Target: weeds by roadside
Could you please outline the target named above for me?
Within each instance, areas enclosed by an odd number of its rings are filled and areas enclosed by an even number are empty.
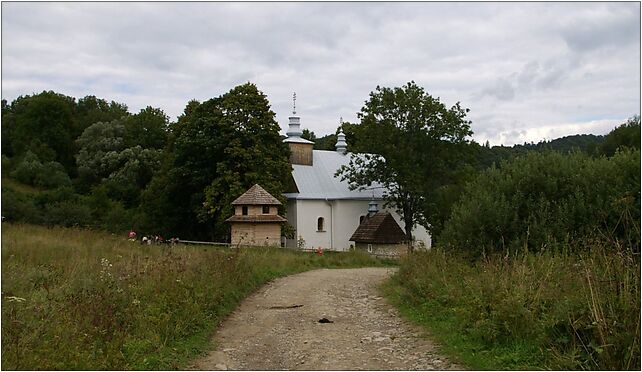
[[[497,255],[472,263],[467,258],[437,250],[417,254],[402,263],[399,271],[383,290],[406,316],[425,326],[443,346],[445,350],[473,369],[573,369],[640,370],[640,257],[612,242],[595,241],[579,254],[546,252],[525,254],[518,258],[508,258]]]

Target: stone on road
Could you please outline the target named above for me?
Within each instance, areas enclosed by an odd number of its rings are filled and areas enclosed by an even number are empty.
[[[200,370],[431,370],[462,369],[436,353],[435,347],[425,336],[421,330],[401,319],[396,310],[377,294],[377,288],[394,270],[386,268],[363,268],[359,269],[322,269],[277,279],[246,299],[234,313],[222,323],[212,340],[218,348],[198,361],[190,368]],[[328,321],[318,322],[325,317]]]

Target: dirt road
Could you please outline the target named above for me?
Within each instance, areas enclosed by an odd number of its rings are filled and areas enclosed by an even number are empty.
[[[222,325],[213,339],[218,348],[194,364],[190,369],[211,370],[229,369],[258,370],[428,370],[461,369],[444,358],[438,356],[432,343],[423,337],[422,331],[402,320],[396,311],[377,292],[376,287],[392,272],[385,268],[317,270],[279,279],[267,285],[244,301],[241,305]],[[331,322],[319,323],[324,318]]]

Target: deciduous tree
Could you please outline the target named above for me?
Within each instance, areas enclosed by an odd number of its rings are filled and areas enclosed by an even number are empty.
[[[352,127],[354,140],[350,150],[361,154],[352,157],[348,166],[344,166],[337,172],[343,179],[348,180],[352,188],[366,187],[373,182],[381,183],[388,191],[385,197],[387,203],[397,209],[405,224],[405,231],[408,241],[412,241],[412,228],[417,224],[421,224],[429,228],[430,211],[435,194],[440,187],[451,182],[453,172],[462,160],[460,154],[464,151],[463,146],[471,134],[470,121],[466,120],[467,109],[462,108],[459,103],[448,109],[439,99],[431,96],[412,81],[400,88],[387,88],[377,87],[358,115],[360,123]],[[410,251],[413,245],[409,244]]]

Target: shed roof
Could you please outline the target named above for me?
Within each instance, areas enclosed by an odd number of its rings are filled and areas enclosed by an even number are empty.
[[[281,205],[281,203],[274,197],[259,185],[256,184],[232,202],[232,205]]]
[[[384,188],[379,184],[373,183],[370,188],[363,190],[350,190],[347,181],[341,181],[340,177],[335,177],[336,171],[343,165],[348,165],[351,158],[358,155],[350,153],[345,154],[335,151],[313,150],[313,166],[293,164],[293,168],[292,175],[299,192],[283,194],[289,199],[355,199],[368,200],[373,198],[379,200],[383,199]]]
[[[373,243],[394,244],[400,243],[406,240],[405,234],[392,215],[388,212],[379,212],[371,217],[366,216],[362,223],[357,228],[349,240],[356,242]]]

